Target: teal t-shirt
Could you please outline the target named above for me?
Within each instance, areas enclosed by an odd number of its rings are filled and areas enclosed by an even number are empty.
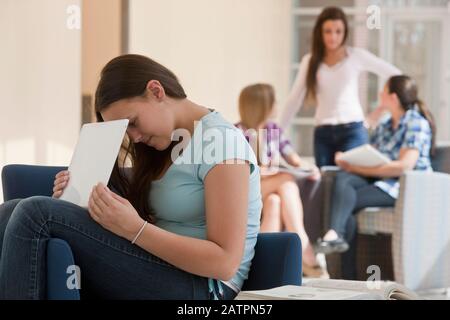
[[[208,173],[214,166],[227,160],[236,159],[250,162],[250,167],[247,228],[244,254],[239,268],[233,279],[224,283],[236,291],[241,289],[245,279],[247,279],[259,230],[262,205],[260,187],[260,174],[256,159],[252,149],[240,130],[226,120],[215,110],[206,115],[196,124],[192,138],[183,149],[182,155],[177,158],[160,180],[153,181],[150,197],[150,203],[155,212],[156,225],[161,228],[174,233],[200,239],[206,239],[206,220],[204,190],[204,182]]]

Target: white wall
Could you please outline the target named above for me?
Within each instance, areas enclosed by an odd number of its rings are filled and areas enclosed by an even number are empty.
[[[238,120],[237,101],[240,90],[246,85],[256,82],[268,82],[274,85],[280,102],[285,101],[289,88],[290,28],[290,0],[130,0],[130,52],[144,54],[158,61],[173,71],[180,79],[190,99],[200,104],[217,109],[229,120],[234,122]]]
[[[80,30],[68,30],[66,23],[69,16],[66,11],[69,5],[80,5],[81,0],[0,0],[0,37],[1,41],[0,64],[0,168],[9,163],[68,165],[80,129],[81,81],[81,55]],[[0,191],[0,202],[2,197]]]

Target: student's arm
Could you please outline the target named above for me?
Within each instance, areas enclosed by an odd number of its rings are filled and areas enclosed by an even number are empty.
[[[371,129],[375,128],[379,122],[381,118],[388,110],[387,108],[382,106],[378,106],[378,107],[366,116],[366,123],[368,128]]]
[[[230,280],[237,271],[243,255],[246,235],[250,168],[248,164],[239,164],[216,165],[210,170],[205,179],[205,203],[207,227],[206,240],[183,236],[164,230],[154,225],[148,224],[136,242],[138,246],[173,265],[185,271],[201,276],[223,280]],[[110,207],[97,208],[93,203],[89,210],[92,217],[104,227],[112,232],[129,240],[133,239],[144,222],[128,201],[108,191],[104,187],[98,186],[92,196],[94,203],[108,203]]]
[[[310,169],[314,171],[313,175],[309,178],[313,180],[318,180],[320,177],[320,171],[315,165],[311,165],[302,160],[300,156],[295,151],[290,142],[285,136],[282,129],[275,125],[275,126],[279,131],[279,136],[280,142],[279,151],[282,156],[287,163],[292,166],[299,168]]]
[[[273,124],[273,130],[277,130],[278,132],[274,135],[275,139],[278,139],[279,147],[278,145],[278,150],[280,154],[287,163],[292,166],[296,167],[300,167],[302,163],[300,156],[296,153],[289,139],[285,136],[284,132],[285,131],[281,128],[277,126],[279,125]]]
[[[384,60],[380,58],[368,51],[364,49],[360,48],[354,48],[356,54],[359,61],[359,65],[362,71],[368,71],[373,73],[379,76],[379,81],[383,86],[391,76],[398,75],[402,74],[401,70]],[[383,114],[387,111],[386,108],[379,107],[372,111],[366,118],[366,123],[369,128],[374,128],[377,124]]]
[[[302,59],[300,63],[298,72],[293,85],[290,93],[288,97],[280,119],[280,124],[283,129],[287,129],[289,127],[290,121],[294,118],[296,114],[300,109],[303,103],[305,97],[306,91],[306,80],[307,72],[309,67],[310,55],[305,55]]]
[[[419,150],[412,148],[401,148],[399,155],[399,159],[391,162],[387,164],[375,167],[366,167],[351,165],[344,161],[339,160],[335,160],[338,166],[339,166],[344,170],[351,173],[362,176],[367,177],[392,178],[397,178],[404,174],[406,171],[414,169],[416,164],[419,157]]]
[[[360,48],[354,48],[356,56],[359,61],[359,65],[362,71],[368,71],[373,73],[379,76],[380,80],[383,85],[391,76],[398,75],[402,74],[401,70],[396,67],[388,62],[384,60],[373,54],[367,50]]]

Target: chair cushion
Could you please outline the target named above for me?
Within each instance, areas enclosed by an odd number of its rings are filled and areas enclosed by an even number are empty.
[[[435,155],[432,159],[432,166],[434,171],[450,174],[450,145],[440,145],[442,146],[437,146]]]
[[[358,232],[362,234],[374,234],[381,233],[392,234],[395,228],[394,223],[394,207],[383,208],[371,207],[360,211],[357,215],[358,228]]]

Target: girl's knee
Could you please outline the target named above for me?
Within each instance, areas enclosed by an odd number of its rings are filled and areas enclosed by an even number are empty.
[[[295,182],[295,178],[292,174],[284,172],[280,172],[282,173],[278,173],[278,174],[280,177],[282,181],[287,182]]]
[[[351,179],[353,175],[345,171],[340,171],[336,173],[335,180],[335,184],[340,186],[347,185],[348,183]]]
[[[19,200],[14,209],[14,215],[15,219],[24,217],[29,216],[36,217],[41,214],[45,214],[46,210],[42,210],[45,205],[51,200],[51,198],[42,196],[35,196],[24,199]]]
[[[275,193],[273,193],[268,195],[264,202],[264,205],[273,207],[280,206],[281,202],[281,199],[279,195]]]
[[[261,218],[265,221],[279,221],[281,218],[281,200],[278,194],[269,194],[271,195],[267,196],[264,202],[263,207],[262,216]]]
[[[13,211],[8,222],[7,229],[11,234],[21,235],[25,237],[32,236],[37,232],[41,232],[51,217],[49,211],[45,208],[52,199],[47,197],[39,196],[29,197],[18,202]]]
[[[287,180],[280,185],[279,190],[281,192],[294,192],[299,193],[299,189],[297,183],[296,184],[295,180]]]

